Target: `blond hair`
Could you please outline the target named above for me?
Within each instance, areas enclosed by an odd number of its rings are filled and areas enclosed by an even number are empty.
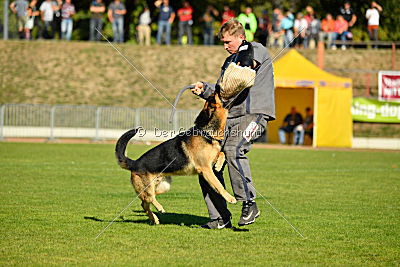
[[[218,33],[218,38],[220,39],[227,33],[232,36],[238,36],[242,34],[244,37],[245,35],[245,30],[243,26],[236,18],[233,18],[223,24]]]

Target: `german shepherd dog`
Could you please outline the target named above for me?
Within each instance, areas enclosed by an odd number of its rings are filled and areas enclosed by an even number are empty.
[[[213,167],[218,171],[222,168],[225,158],[224,153],[220,152],[221,148],[220,141],[224,140],[224,130],[228,112],[223,106],[219,93],[217,92],[208,98],[202,110],[195,121],[195,126],[184,133],[182,133],[171,139],[164,142],[148,151],[137,160],[133,160],[125,156],[126,147],[129,141],[138,131],[138,129],[133,129],[123,134],[117,142],[115,152],[116,158],[120,166],[125,169],[131,171],[131,182],[135,190],[142,202],[142,206],[151,221],[155,224],[159,224],[159,219],[150,209],[150,203],[161,213],[166,213],[161,204],[156,199],[157,195],[168,191],[170,187],[171,175],[202,175],[212,188],[214,189],[230,203],[236,203],[236,199],[227,192],[214,174]]]
[[[119,165],[123,168],[131,171],[131,182],[136,192],[142,201],[142,206],[148,216],[153,223],[159,224],[158,217],[149,209],[152,203],[159,212],[166,213],[161,205],[156,199],[156,195],[167,192],[170,189],[171,175],[202,175],[209,185],[227,201],[232,204],[236,203],[236,199],[228,193],[213,172],[213,167],[216,171],[220,171],[225,160],[225,155],[221,150],[221,146],[220,142],[224,139],[224,131],[229,109],[236,99],[226,106],[221,99],[221,88],[216,88],[215,93],[208,98],[202,110],[195,121],[195,126],[189,130],[155,147],[148,151],[135,161],[125,156],[126,147],[129,141],[138,131],[138,129],[132,129],[121,136],[116,145],[115,154]],[[238,54],[232,55],[230,63],[234,58],[239,66],[254,68],[253,64],[254,52],[251,44],[244,40],[238,50]],[[239,102],[244,100],[237,99]]]

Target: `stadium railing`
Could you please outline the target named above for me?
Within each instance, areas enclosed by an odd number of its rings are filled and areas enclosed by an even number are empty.
[[[192,126],[199,111],[193,110],[177,110],[175,114],[173,122],[169,124],[170,109],[146,108],[137,108],[73,105],[58,105],[28,104],[3,104],[0,108],[0,140],[13,137],[20,138],[46,138],[49,140],[54,140],[60,138],[80,138],[91,139],[97,141],[109,139],[117,139],[122,133],[128,129],[140,127],[143,128],[134,139],[146,141],[162,141],[170,138]]]

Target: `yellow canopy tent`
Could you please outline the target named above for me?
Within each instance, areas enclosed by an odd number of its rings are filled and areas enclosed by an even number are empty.
[[[279,143],[278,131],[281,126],[285,116],[289,113],[291,107],[296,107],[297,111],[305,118],[305,108],[310,107],[314,113],[314,123],[313,146],[318,147],[351,147],[352,143],[352,119],[351,112],[352,90],[352,80],[348,78],[342,78],[328,73],[320,69],[309,61],[295,50],[293,49],[274,63],[275,85],[276,120],[268,124],[268,140],[272,143]]]

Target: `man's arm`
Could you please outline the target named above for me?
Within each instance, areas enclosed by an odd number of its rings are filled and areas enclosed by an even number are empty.
[[[175,12],[172,12],[169,20],[169,23],[172,24],[175,18]]]
[[[199,96],[204,99],[208,99],[215,91],[215,85],[217,85],[213,83],[201,82],[199,81],[194,84],[195,88],[191,89],[192,93],[193,93]]]
[[[44,21],[44,10],[43,10],[41,5],[40,12],[41,16],[41,20]]]
[[[116,9],[115,13],[116,11],[116,14],[121,15],[125,15],[126,13],[126,9],[124,5],[123,8],[124,9]]]
[[[116,14],[121,15],[125,15],[126,13],[126,9],[122,9],[124,10],[116,10]]]
[[[112,22],[113,22],[112,11],[112,9],[109,9],[107,14],[108,16],[109,21]]]
[[[93,6],[93,4],[90,8],[91,13],[92,12],[99,13],[103,13],[105,10],[105,6]]]
[[[373,4],[376,9],[380,12],[382,12],[383,9],[382,8],[379,4],[374,1]]]
[[[252,12],[249,16],[250,22],[250,26],[251,32],[255,33],[257,29],[257,19],[256,17]]]
[[[215,17],[219,15],[219,14],[218,10],[213,7],[212,9],[212,13],[213,13]]]
[[[72,18],[72,14],[73,16],[76,12],[75,7],[72,3],[72,11],[70,15]]]
[[[57,11],[61,9],[62,5],[62,1],[61,0],[57,0],[57,5],[55,6],[52,2],[52,7],[53,11]]]
[[[15,15],[17,11],[16,11],[15,7],[15,3],[13,1],[10,5],[10,8]]]
[[[357,19],[356,15],[354,13],[350,22],[349,21],[349,26],[352,27],[355,23]]]
[[[288,125],[289,119],[291,115],[292,114],[288,114],[288,116],[287,114],[282,122],[282,126],[280,127],[286,127]]]
[[[156,0],[154,4],[158,9],[162,3],[162,0],[158,0],[157,1]]]

